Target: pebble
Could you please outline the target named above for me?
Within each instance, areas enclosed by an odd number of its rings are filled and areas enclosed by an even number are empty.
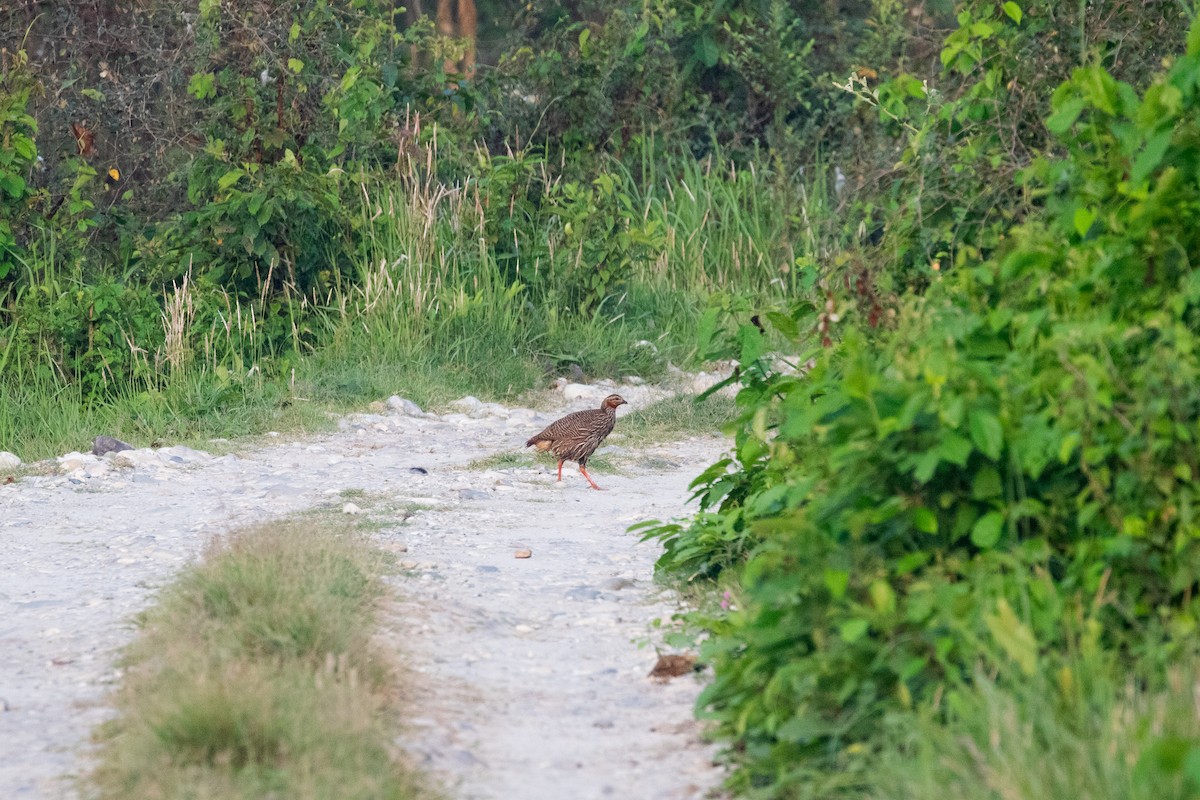
[[[461,500],[483,500],[490,499],[491,495],[486,491],[475,489],[459,489],[459,496]]]
[[[342,513],[349,515],[358,515],[362,513],[362,509],[356,504],[352,502],[346,502],[342,508]]]
[[[529,549],[520,549],[514,552],[514,558],[519,559],[529,559],[532,555],[532,551]]]
[[[22,462],[20,458],[8,451],[0,451],[0,470],[13,470],[21,466]]]
[[[414,402],[406,398],[394,395],[387,399],[386,406],[390,410],[399,412],[408,416],[419,417],[423,415],[422,409]]]

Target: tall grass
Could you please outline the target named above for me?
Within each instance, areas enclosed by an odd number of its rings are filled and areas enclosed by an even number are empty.
[[[1200,797],[1200,676],[1193,662],[1174,666],[1160,686],[1102,667],[1064,669],[1055,675],[1039,674],[1025,684],[1002,686],[983,676],[952,699],[948,721],[925,719],[892,740],[873,778],[874,789],[866,794],[876,800],[924,800],[931,797],[951,797],[957,800],[1047,800],[1051,798],[1086,798],[1090,800],[1179,800]]]
[[[158,292],[130,284],[133,269],[120,275],[87,273],[78,262],[67,264],[51,238],[32,250],[34,261],[0,307],[0,444],[29,460],[80,447],[97,434],[126,435],[139,442],[236,435],[258,429],[320,426],[321,411],[346,409],[395,392],[434,406],[469,392],[496,399],[511,398],[575,364],[590,377],[636,375],[656,380],[670,363],[696,365],[695,333],[700,316],[713,292],[748,294],[768,302],[798,290],[797,269],[820,258],[831,234],[811,222],[829,213],[826,189],[758,168],[740,169],[720,160],[680,158],[636,175],[613,160],[607,168],[643,215],[663,232],[661,248],[639,261],[613,294],[585,314],[569,300],[579,267],[564,249],[561,223],[528,198],[545,197],[559,180],[532,156],[477,154],[477,173],[460,180],[442,179],[436,137],[422,137],[416,124],[415,146],[392,175],[368,177],[358,187],[354,218],[358,272],[316,295],[282,297],[285,332],[280,331],[280,298],[236,296],[189,274]],[[98,281],[127,288],[161,314],[147,330],[120,330],[130,353],[128,376],[103,366],[103,391],[84,391],[72,377],[61,332],[20,312],[34,295],[72,308],[71,293]]]

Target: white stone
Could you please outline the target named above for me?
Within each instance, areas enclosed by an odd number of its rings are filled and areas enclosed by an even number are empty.
[[[570,400],[593,399],[600,399],[604,390],[597,387],[575,383],[568,383],[562,389],[562,393],[565,399]]]
[[[470,414],[483,408],[483,403],[476,397],[468,395],[450,403],[451,407],[458,409],[464,413]]]
[[[342,511],[344,514],[353,515],[357,515],[362,513],[362,509],[354,503],[350,502],[343,505]]]
[[[5,470],[17,469],[22,463],[21,459],[11,452],[4,451],[0,451],[0,469]]]
[[[100,462],[88,465],[84,469],[84,473],[87,477],[92,478],[102,477],[104,475],[109,471],[109,464],[104,461],[100,461]]]
[[[64,455],[58,458],[59,471],[63,474],[71,474],[76,473],[88,466],[97,462],[100,459],[90,454],[84,454],[76,451]]]
[[[132,467],[162,466],[163,462],[156,450],[144,448],[112,454],[112,460],[115,464]]]
[[[387,407],[392,410],[410,416],[419,416],[423,415],[422,409],[414,402],[408,399],[393,395],[386,402]]]

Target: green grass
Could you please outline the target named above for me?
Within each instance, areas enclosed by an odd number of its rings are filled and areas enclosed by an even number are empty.
[[[345,522],[307,519],[240,531],[212,548],[201,563],[185,572],[142,619],[142,632],[125,657],[126,674],[116,697],[117,718],[99,731],[99,764],[87,781],[99,798],[153,797],[222,800],[265,797],[406,799],[431,796],[417,776],[396,759],[391,743],[395,735],[395,670],[389,656],[371,641],[375,612],[383,590],[379,579],[385,557],[367,547]]]
[[[675,441],[693,436],[711,435],[719,431],[736,417],[736,409],[733,398],[718,394],[697,401],[694,396],[680,395],[656,402],[644,408],[636,409],[620,418],[613,435],[615,441],[626,441],[639,443]]]
[[[949,721],[927,719],[904,728],[891,740],[872,779],[874,789],[863,795],[877,800],[923,800],[940,796],[960,800],[1049,800],[1053,798],[1086,798],[1090,800],[1183,800],[1200,796],[1200,676],[1193,662],[1173,667],[1163,684],[1150,689],[1133,676],[1104,668],[1077,668],[1054,675],[1040,674],[1020,685],[1003,687],[981,676],[973,688],[948,696]]]

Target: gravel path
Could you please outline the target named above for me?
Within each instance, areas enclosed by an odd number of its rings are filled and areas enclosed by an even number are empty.
[[[688,483],[725,445],[714,438],[646,448],[609,447],[620,473],[594,476],[609,491],[593,492],[570,466],[560,486],[547,468],[479,469],[468,463],[496,453],[518,451],[525,438],[564,411],[593,406],[614,387],[603,384],[592,387],[568,386],[552,412],[507,408],[466,398],[455,413],[433,416],[395,398],[388,407],[342,420],[339,433],[217,458],[184,448],[133,451],[102,459],[74,454],[59,459],[58,472],[0,488],[0,799],[74,798],[70,776],[86,768],[89,731],[109,716],[103,697],[120,676],[114,658],[135,633],[131,621],[181,566],[194,559],[213,534],[317,506],[354,505],[407,518],[377,534],[381,544],[400,553],[403,572],[392,580],[402,598],[381,632],[403,654],[414,682],[406,710],[410,724],[400,745],[448,786],[451,798],[700,798],[722,778],[690,715],[701,683],[688,675],[663,684],[645,677],[657,659],[648,624],[675,611],[671,600],[651,582],[656,548],[624,530],[633,521],[682,513]],[[635,409],[663,394],[652,387],[619,388]]]

